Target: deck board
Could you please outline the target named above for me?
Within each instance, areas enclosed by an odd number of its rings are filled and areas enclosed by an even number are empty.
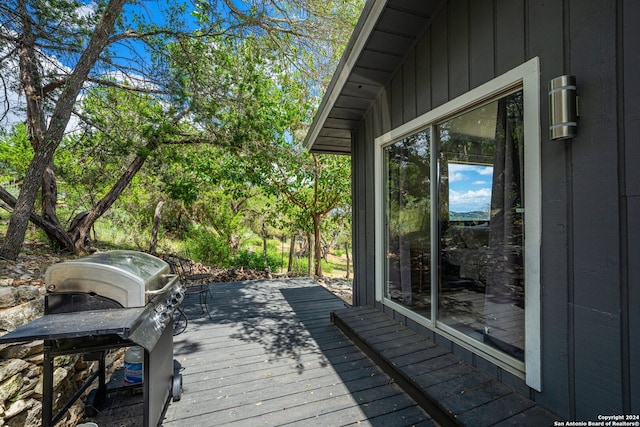
[[[174,357],[182,366],[183,392],[181,400],[169,403],[163,423],[165,427],[229,425],[348,425],[436,425],[429,415],[422,409],[330,322],[330,312],[345,308],[345,302],[308,279],[283,280],[212,284],[209,303],[211,319],[200,312],[197,304],[187,302],[188,328],[183,334],[174,337]]]
[[[340,328],[368,354],[418,402],[430,411],[432,417],[444,425],[490,426],[497,425],[553,425],[559,418],[476,367],[470,365],[429,339],[420,335],[383,313],[370,307],[356,307],[337,310],[332,315],[332,320]],[[368,327],[368,322],[375,322],[376,328]]]

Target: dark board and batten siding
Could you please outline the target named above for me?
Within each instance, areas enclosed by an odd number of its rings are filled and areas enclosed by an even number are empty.
[[[488,81],[534,57],[540,57],[540,101],[542,202],[541,290],[543,393],[532,392],[532,397],[543,406],[570,419],[593,418],[601,414],[640,413],[640,289],[640,167],[640,85],[637,75],[640,64],[640,38],[636,25],[640,20],[640,4],[633,0],[602,1],[596,0],[535,1],[531,0],[450,0],[441,6],[422,35],[406,55],[375,103],[353,134],[352,146],[354,181],[354,240],[356,256],[356,304],[375,305],[374,265],[374,213],[373,168],[374,138]],[[547,81],[562,74],[576,74],[581,111],[577,137],[567,141],[549,141]],[[480,365],[485,362],[450,343],[455,353]],[[520,381],[493,366],[489,370],[515,384]]]
[[[589,411],[582,405],[590,405],[594,408],[604,408],[611,412],[622,413],[621,364],[620,274],[620,250],[619,193],[617,169],[618,161],[616,111],[616,4],[612,2],[582,2],[575,2],[581,7],[572,7],[569,22],[571,45],[570,68],[580,75],[582,120],[580,124],[582,137],[574,139],[571,149],[572,171],[572,207],[573,290],[569,303],[573,320],[573,343],[575,382],[574,388],[576,412]],[[593,28],[598,28],[597,35],[593,34]]]
[[[623,14],[617,18],[621,28],[621,37],[624,41],[623,74],[619,79],[623,86],[618,88],[625,94],[624,100],[618,102],[623,113],[619,119],[622,123],[617,127],[625,132],[620,135],[622,147],[619,151],[623,157],[620,162],[624,175],[624,185],[620,193],[627,195],[621,199],[623,203],[621,207],[623,226],[627,231],[620,234],[627,238],[621,242],[621,247],[627,251],[621,270],[624,283],[621,296],[623,317],[622,325],[628,329],[622,335],[630,338],[623,346],[623,351],[633,356],[622,362],[623,378],[629,382],[623,385],[630,391],[622,396],[630,400],[626,403],[632,413],[640,413],[640,338],[640,283],[640,270],[638,266],[640,258],[640,189],[640,169],[637,164],[640,157],[640,84],[638,84],[638,70],[640,70],[640,39],[638,35],[637,24],[640,20],[640,1],[626,1],[623,6]]]

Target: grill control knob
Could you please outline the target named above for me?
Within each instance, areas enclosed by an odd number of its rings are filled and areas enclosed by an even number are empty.
[[[176,307],[180,305],[184,298],[184,294],[180,290],[176,290],[169,295],[166,301],[166,310],[170,312],[172,312]]]
[[[160,331],[164,329],[170,321],[171,317],[169,313],[164,310],[155,314],[154,319],[156,326],[156,330]]]
[[[183,301],[184,297],[184,293],[179,290],[171,294],[167,301],[169,305],[176,306],[178,305]]]

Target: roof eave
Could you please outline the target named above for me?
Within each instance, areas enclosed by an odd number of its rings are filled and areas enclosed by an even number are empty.
[[[337,154],[346,154],[349,152],[341,149],[335,151],[328,147],[320,148],[313,148],[321,130],[325,123],[330,112],[334,106],[355,66],[384,9],[387,2],[386,0],[373,0],[366,3],[361,16],[343,54],[325,94],[318,109],[304,141],[305,147],[311,151],[318,152],[333,152]]]

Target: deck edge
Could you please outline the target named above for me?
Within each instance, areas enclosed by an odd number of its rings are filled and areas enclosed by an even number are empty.
[[[375,317],[379,323],[381,317],[386,318],[388,323],[403,331],[409,331],[416,335],[416,340],[425,338],[381,311],[369,306],[361,307],[351,307],[331,312],[331,322],[340,330],[390,377],[428,413],[437,422],[444,426],[464,426],[465,413],[475,410],[491,402],[502,398],[491,398],[475,407],[457,414],[442,402],[448,398],[439,399],[428,390],[428,386],[424,387],[414,380],[407,366],[398,366],[393,360],[393,356],[387,357],[392,351],[376,348],[376,342],[369,342],[365,336],[367,331],[358,331],[368,323],[367,320]],[[500,423],[508,424],[514,422],[522,425],[524,412],[536,409],[538,423],[541,418],[549,421],[549,425],[561,419],[549,411],[539,406],[534,402],[511,387],[493,378],[489,378],[490,382],[495,382],[497,386],[508,388],[516,395],[531,402],[526,408],[498,419],[488,425]],[[445,349],[447,357],[453,357],[457,359],[461,368],[489,376],[480,369],[471,365]],[[433,345],[428,348],[441,347],[434,342],[429,340]],[[460,389],[457,393],[463,395],[466,389]]]

